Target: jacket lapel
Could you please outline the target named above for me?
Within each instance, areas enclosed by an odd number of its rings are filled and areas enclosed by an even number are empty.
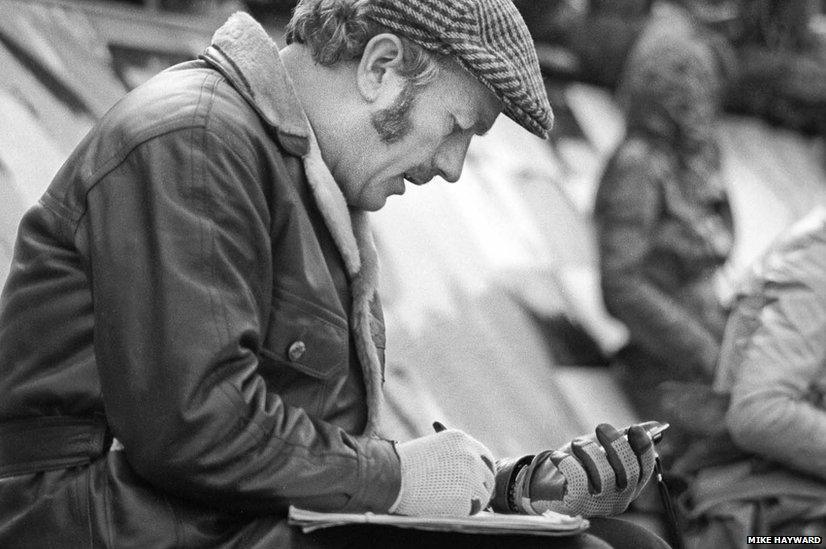
[[[357,355],[362,368],[368,403],[368,419],[364,434],[376,434],[380,421],[380,411],[383,405],[382,376],[382,367],[375,344],[372,338],[370,304],[376,295],[378,284],[378,259],[366,212],[348,208],[344,196],[323,160],[314,135],[310,129],[310,145],[308,154],[302,159],[310,188],[324,220],[344,260],[351,282],[352,305],[350,322],[353,332]]]
[[[372,337],[371,322],[372,315],[370,305],[377,295],[378,281],[378,260],[375,246],[367,215],[365,211],[353,211],[352,222],[361,257],[361,268],[352,281],[353,304],[351,314],[351,324],[354,330],[357,355],[362,366],[368,402],[368,418],[365,434],[377,434],[380,426],[381,414],[383,407],[383,367],[374,341]]]
[[[375,299],[378,285],[378,262],[375,246],[366,212],[349,209],[338,185],[324,162],[316,139],[279,57],[277,47],[261,25],[245,12],[234,13],[214,35],[212,43],[203,57],[225,76],[275,131],[280,143],[291,153],[302,157],[305,171],[312,195],[340,253],[350,279],[352,302],[350,323],[366,388],[368,417],[364,433],[372,436],[377,432],[383,400],[382,387],[382,367],[371,332],[371,302]]]

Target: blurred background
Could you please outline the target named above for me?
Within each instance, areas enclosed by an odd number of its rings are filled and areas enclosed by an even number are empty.
[[[422,188],[410,186],[403,199],[394,197],[372,218],[382,264],[382,292],[388,332],[388,435],[403,440],[428,432],[433,419],[469,431],[501,456],[533,451],[560,444],[604,421],[622,425],[640,418],[615,379],[612,359],[628,342],[627,326],[607,313],[601,294],[593,206],[602,170],[625,133],[626,121],[616,95],[627,59],[652,16],[669,9],[685,10],[730,51],[722,118],[716,131],[720,150],[720,168],[734,218],[735,246],[724,268],[732,281],[788,226],[826,199],[826,1],[688,0],[670,2],[639,0],[520,0],[516,2],[534,36],[557,123],[550,141],[540,141],[501,116],[490,133],[472,144],[463,176],[456,186],[437,181]],[[132,1],[0,0],[0,219],[0,283],[8,272],[17,224],[25,209],[37,200],[67,155],[94,123],[121,96],[167,66],[197,56],[230,12],[247,9],[283,46],[282,31],[294,2],[279,0],[136,0]]]

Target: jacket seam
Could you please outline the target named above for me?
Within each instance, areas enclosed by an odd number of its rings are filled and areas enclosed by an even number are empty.
[[[89,195],[105,177],[120,167],[137,148],[155,139],[160,138],[175,132],[207,127],[208,122],[206,118],[199,120],[198,114],[203,95],[203,91],[209,79],[214,77],[213,90],[224,78],[212,75],[204,75],[197,103],[192,116],[188,119],[176,118],[139,132],[110,155],[92,174],[88,179],[88,186],[83,190],[84,201],[82,209],[70,219],[73,224],[72,231],[76,235],[82,220],[88,212],[87,201]]]
[[[201,123],[194,127],[190,124],[186,124],[168,128],[161,132],[151,132],[152,134],[145,137],[142,135],[134,140],[117,154],[112,156],[90,179],[91,183],[84,191],[84,198],[87,199],[89,195],[105,177],[114,171],[124,163],[129,156],[139,147],[153,140],[179,131],[183,131],[203,126]],[[73,226],[72,231],[76,235],[84,218],[88,213],[88,208],[85,202],[80,212],[72,216],[71,221]]]
[[[77,217],[72,210],[57,199],[48,188],[43,197],[38,201],[43,207],[62,219],[72,222]]]
[[[199,162],[196,167],[194,139],[190,139],[189,161],[190,165],[190,180],[191,188],[195,189],[198,181],[202,182],[198,188],[202,213],[206,215],[200,219],[202,246],[202,259],[209,271],[212,283],[209,291],[213,321],[217,329],[221,325],[225,336],[231,337],[230,322],[223,302],[214,290],[216,280],[218,279],[214,257],[214,251],[216,247],[216,237],[214,227],[205,220],[214,218],[212,209],[215,202],[215,198],[210,188],[204,184],[203,170],[204,170],[203,162]],[[204,132],[200,137],[200,149],[204,152],[206,157],[211,156],[207,138],[211,108],[211,100],[204,117],[206,123]],[[214,95],[214,87],[211,91],[210,100]]]
[[[293,304],[305,313],[322,322],[338,330],[349,331],[350,326],[345,318],[330,310],[314,303],[302,297],[287,289],[282,285],[278,285],[273,289],[278,293],[285,294],[289,299],[282,298],[283,300]],[[332,316],[337,320],[341,320],[341,323],[336,323],[329,319],[322,317],[315,309],[322,310]]]
[[[137,143],[127,151],[123,157],[113,166],[104,173],[100,174],[97,181],[86,190],[85,195],[88,196],[106,176],[121,166],[136,149],[154,140],[179,132],[183,132],[200,129],[204,131],[204,142],[206,139],[206,135],[208,134],[225,143],[224,139],[218,132],[204,124],[189,124],[170,129],[167,131],[153,135]],[[88,213],[88,208],[84,207],[82,212],[73,223],[72,232],[76,235],[84,218]],[[227,152],[237,160],[242,161],[244,160],[234,148],[227,147]],[[54,208],[44,204],[49,209],[60,215]]]
[[[89,545],[90,549],[94,549],[95,545],[96,545],[94,537],[92,521],[93,520],[92,505],[91,482],[91,471],[94,464],[90,464],[85,467],[82,474],[85,478],[84,495],[86,502],[86,510],[87,524],[89,539]]]
[[[257,443],[267,440],[277,439],[282,445],[290,448],[301,449],[305,451],[306,456],[294,456],[301,459],[312,460],[312,461],[325,460],[329,457],[336,458],[341,458],[358,461],[361,453],[354,449],[356,456],[351,456],[345,453],[339,453],[322,450],[317,453],[311,451],[310,446],[300,443],[293,442],[278,435],[276,429],[268,429],[252,418],[247,424],[255,427],[261,436],[257,436],[245,428],[243,431],[255,439]],[[243,397],[240,392],[234,384],[229,384],[235,392],[229,392],[224,384],[219,384],[219,389],[230,402],[230,405],[237,410],[244,408],[238,405],[235,397],[240,397],[243,402]]]
[[[182,532],[181,523],[175,510],[175,508],[170,501],[165,492],[164,492],[159,495],[163,499],[163,503],[166,507],[171,517],[174,528],[173,528],[175,540],[175,547],[180,547],[184,546],[182,538]]]
[[[110,484],[111,478],[107,467],[104,471],[105,477],[103,484],[103,502],[104,518],[106,521],[106,526],[105,530],[108,538],[108,543],[110,547],[115,547],[113,530],[112,525],[112,518],[110,514],[110,506],[112,497]],[[109,456],[108,454],[104,455],[103,459],[108,465]]]

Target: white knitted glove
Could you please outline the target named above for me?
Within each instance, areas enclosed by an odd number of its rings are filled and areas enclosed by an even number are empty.
[[[482,443],[459,430],[449,429],[444,431],[398,444],[396,448],[401,463],[401,487],[399,495],[389,512],[411,516],[465,516],[476,513],[488,505],[494,488],[494,468],[492,454]]]
[[[517,507],[529,514],[540,514],[547,510],[572,515],[582,515],[587,517],[613,515],[623,512],[639,494],[648,482],[654,469],[655,453],[653,442],[643,427],[636,425],[630,428],[626,438],[609,424],[601,424],[596,429],[596,438],[599,443],[589,438],[576,439],[560,450],[546,451],[535,456],[531,464],[520,471],[516,481]]]

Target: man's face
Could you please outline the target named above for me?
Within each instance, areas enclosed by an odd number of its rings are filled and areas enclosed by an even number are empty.
[[[364,131],[354,132],[334,173],[350,206],[371,211],[381,209],[390,195],[405,193],[405,180],[420,186],[438,175],[450,182],[455,182],[460,176],[468,146],[472,137],[487,131],[501,111],[501,102],[486,88],[473,77],[459,67],[451,64],[443,67],[434,81],[423,88],[417,89],[407,82],[399,92],[391,106],[374,109],[370,116],[370,125]]]

